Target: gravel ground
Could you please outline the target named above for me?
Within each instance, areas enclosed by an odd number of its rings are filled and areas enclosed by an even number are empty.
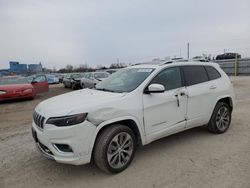
[[[75,187],[87,188],[112,187],[141,187],[145,188],[152,187],[174,187],[172,188],[186,187],[199,188],[214,187],[250,188],[250,182],[250,77],[231,77],[235,87],[236,97],[236,104],[233,114],[231,127],[225,134],[219,135],[215,135],[198,128],[164,138],[137,150],[134,160],[128,169],[121,173],[116,175],[108,175],[101,172],[92,164],[79,166],[75,166],[60,164],[46,159],[36,150],[31,134],[31,119],[33,108],[42,100],[71,90],[65,89],[60,85],[52,86],[49,93],[37,96],[36,100],[0,104],[0,188],[17,187],[33,188],[40,187],[58,187],[62,188]]]

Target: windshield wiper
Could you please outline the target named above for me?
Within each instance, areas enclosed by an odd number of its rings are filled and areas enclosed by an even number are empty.
[[[112,92],[121,93],[121,92],[108,89],[104,88],[96,88],[96,90],[98,90],[108,92]]]
[[[114,91],[109,89],[103,88],[96,88],[96,90],[104,91],[111,92],[116,92]]]

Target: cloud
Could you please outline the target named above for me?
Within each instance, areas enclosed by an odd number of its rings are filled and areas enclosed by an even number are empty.
[[[250,56],[250,34],[249,13],[250,2],[246,0],[239,2],[229,0],[215,1],[187,0],[166,1],[162,0],[154,1],[145,0],[129,1],[117,1],[113,0],[95,1],[77,1],[57,0],[51,1],[47,0],[43,1],[27,0],[17,1],[0,0],[0,68],[6,68],[9,60],[16,60],[22,63],[37,63],[41,61],[43,65],[50,68],[54,67],[59,68],[63,67],[67,64],[71,64],[76,66],[87,62],[90,66],[94,66],[98,64],[108,65],[116,61],[117,58],[128,63],[130,62],[147,61],[156,57],[175,56],[179,56],[181,50],[184,57],[186,56],[186,43],[190,42],[192,56],[199,55],[203,53],[210,53],[215,54],[222,53],[224,48],[233,51],[237,51],[243,54],[243,56]]]

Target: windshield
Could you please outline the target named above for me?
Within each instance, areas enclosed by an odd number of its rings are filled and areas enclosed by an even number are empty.
[[[19,84],[25,84],[29,83],[28,79],[27,78],[19,77],[15,77],[11,78],[0,78],[0,85],[4,85]]]
[[[27,80],[31,83],[33,80],[35,76],[34,75],[26,77]]]
[[[79,74],[73,74],[70,76],[74,79],[75,78],[81,78],[81,75]]]
[[[55,78],[57,76],[51,75],[46,75],[47,78]]]
[[[96,79],[101,78],[106,78],[110,75],[107,73],[95,73],[94,76]]]
[[[115,92],[130,92],[137,88],[152,72],[155,69],[149,68],[130,68],[128,69],[123,69],[111,75],[106,79],[96,85],[96,89],[99,90]]]

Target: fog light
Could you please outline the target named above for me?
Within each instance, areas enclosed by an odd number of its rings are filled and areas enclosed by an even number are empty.
[[[69,145],[65,144],[54,144],[55,148],[60,152],[69,153],[73,153],[73,151]]]

